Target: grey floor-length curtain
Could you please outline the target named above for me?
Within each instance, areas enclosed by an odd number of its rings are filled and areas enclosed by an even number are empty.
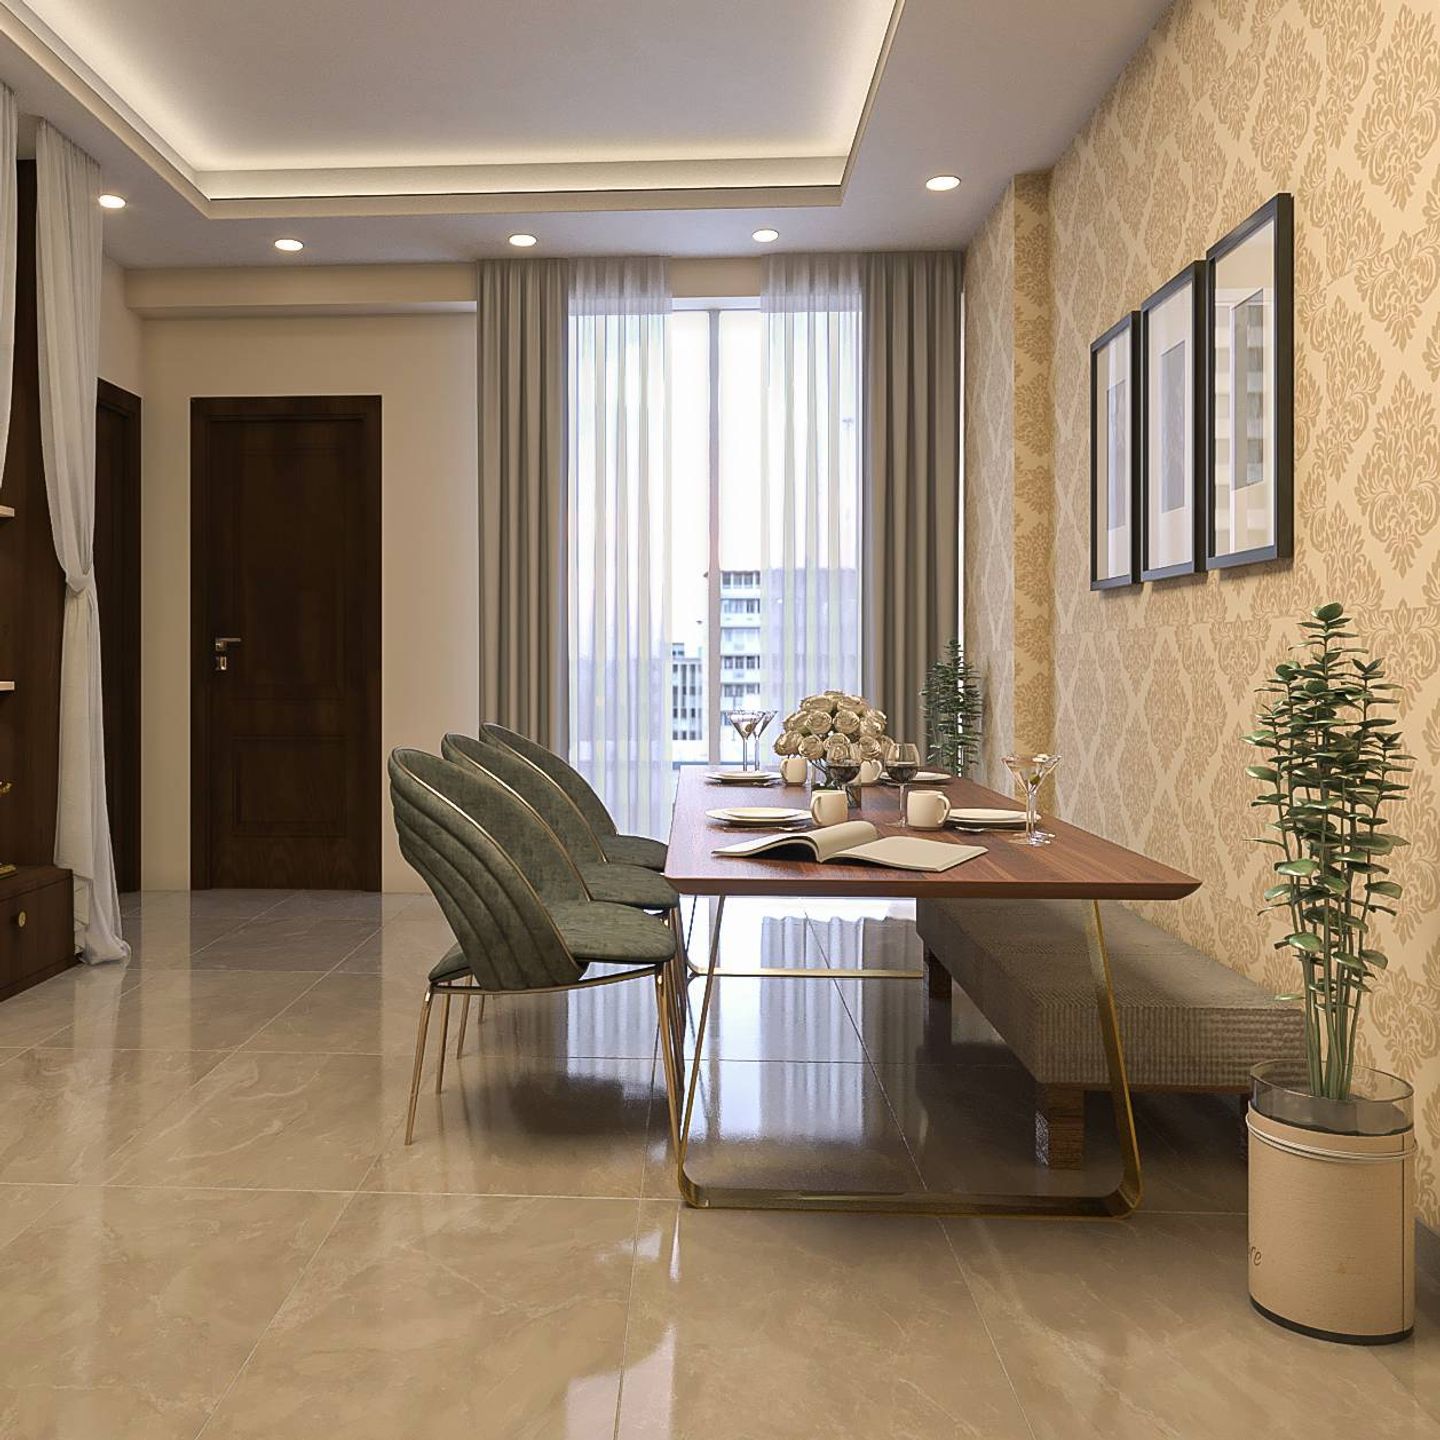
[[[927,669],[949,638],[958,634],[961,371],[961,256],[957,253],[872,253],[861,260],[864,319],[864,473],[865,589],[868,624],[864,654],[866,695],[890,714],[890,734],[924,741],[920,693]]]
[[[480,261],[478,268],[477,358],[480,510],[480,700],[482,721],[498,721],[559,751],[565,750],[568,688],[565,653],[566,601],[566,429],[569,265],[563,260]]]

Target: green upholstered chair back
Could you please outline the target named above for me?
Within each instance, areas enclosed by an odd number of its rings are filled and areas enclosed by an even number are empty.
[[[586,892],[567,855],[532,810],[494,778],[415,749],[396,749],[388,765],[394,817],[402,854],[423,878],[441,906],[477,981],[488,990],[516,990],[574,983],[584,969],[571,955],[550,914],[548,903],[586,899]]]
[[[576,863],[603,862],[604,854],[594,833],[575,804],[549,776],[511,749],[459,734],[447,734],[442,741],[442,757],[464,768],[477,768],[502,782],[532,806],[565,848]]]
[[[583,816],[597,837],[614,836],[618,828],[603,803],[584,777],[565,760],[539,743],[495,723],[486,723],[482,729],[482,737],[512,750],[544,772],[565,792]]]

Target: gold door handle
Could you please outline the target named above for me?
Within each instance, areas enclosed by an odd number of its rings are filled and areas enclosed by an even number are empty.
[[[215,671],[224,672],[228,670],[228,656],[227,652],[230,646],[243,643],[243,637],[231,636],[223,636],[214,638],[213,644],[215,656]]]
[[[15,918],[15,922],[18,928],[24,929],[28,919],[26,911],[22,909],[17,914]]]

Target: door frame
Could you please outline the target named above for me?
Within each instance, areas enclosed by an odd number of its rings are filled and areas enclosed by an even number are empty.
[[[126,662],[120,674],[104,675],[105,714],[118,713],[118,737],[115,778],[123,795],[120,829],[112,831],[118,887],[122,891],[139,889],[141,881],[141,644],[141,447],[142,398],[102,378],[97,383],[97,408],[117,414],[125,423],[125,448],[121,474],[114,478],[118,491],[111,498],[118,521],[115,531],[118,554],[109,558],[121,563],[120,582],[102,596],[101,631],[113,626]]]
[[[361,517],[372,579],[363,590],[362,621],[366,681],[362,726],[362,751],[371,757],[365,788],[370,819],[362,837],[361,863],[368,891],[381,889],[381,750],[380,727],[381,642],[381,396],[356,396],[192,397],[190,408],[191,490],[191,754],[190,777],[191,845],[191,889],[211,889],[213,869],[210,787],[211,756],[208,705],[212,633],[206,609],[208,571],[205,544],[210,516],[206,479],[212,426],[229,421],[339,419],[358,419],[367,431],[358,483],[361,490]]]

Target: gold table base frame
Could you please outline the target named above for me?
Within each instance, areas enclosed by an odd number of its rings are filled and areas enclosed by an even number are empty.
[[[1114,997],[1111,972],[1098,901],[1085,901],[1087,943],[1122,1165],[1120,1184],[1105,1194],[1073,1196],[927,1190],[912,1192],[810,1190],[704,1185],[690,1177],[686,1164],[715,979],[730,974],[757,974],[768,977],[915,978],[923,971],[830,971],[775,968],[745,971],[719,967],[717,959],[726,897],[720,896],[713,919],[707,967],[700,969],[682,955],[670,976],[660,978],[661,1026],[661,1040],[678,1188],[686,1204],[695,1208],[862,1212],[984,1217],[1103,1219],[1127,1217],[1139,1204],[1142,1192],[1139,1151]],[[688,1070],[685,1062],[683,1024],[674,1023],[685,1007],[673,990],[687,985],[682,966],[693,976],[704,976],[705,986],[696,1028],[695,1053]]]

